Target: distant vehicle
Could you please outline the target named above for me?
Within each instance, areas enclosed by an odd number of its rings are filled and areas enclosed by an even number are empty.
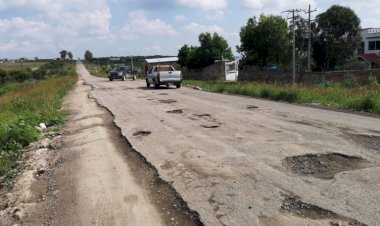
[[[147,87],[150,87],[152,83],[153,84],[155,88],[159,88],[160,85],[164,85],[168,86],[170,85],[174,85],[178,88],[180,88],[181,87],[182,77],[181,71],[176,71],[172,66],[168,65],[159,65],[153,67],[150,72],[148,72],[146,79],[146,83]]]
[[[134,80],[136,80],[136,75],[135,71],[131,70],[132,69],[128,66],[117,66],[110,71],[109,76],[109,80],[112,81],[114,80],[112,79],[120,79],[123,81],[127,78],[131,78]]]

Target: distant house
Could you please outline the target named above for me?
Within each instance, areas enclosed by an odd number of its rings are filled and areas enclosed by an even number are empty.
[[[378,62],[380,62],[380,28],[365,28],[367,29],[362,29],[360,33],[361,35],[362,40],[361,47],[359,50],[359,54],[358,58],[363,60],[369,63],[370,67],[371,67],[373,63]]]
[[[178,57],[167,57],[163,58],[157,58],[145,59],[143,64],[142,65],[143,72],[147,73],[149,71],[155,66],[158,65],[170,65],[176,68],[178,60]]]

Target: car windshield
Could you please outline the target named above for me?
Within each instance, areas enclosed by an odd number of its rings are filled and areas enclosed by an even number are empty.
[[[126,67],[117,67],[116,70],[118,71],[122,71],[126,69]]]

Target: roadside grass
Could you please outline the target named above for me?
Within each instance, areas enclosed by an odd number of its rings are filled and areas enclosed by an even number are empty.
[[[20,62],[2,62],[4,63],[0,63],[0,69],[5,70],[16,70],[27,69],[27,68],[31,69],[38,68],[43,65],[47,63],[45,62],[22,62],[22,66]]]
[[[203,81],[185,80],[183,85],[200,87],[203,89],[211,92],[235,94],[257,97],[274,100],[275,101],[283,101],[291,103],[303,103],[315,105],[324,105],[333,108],[368,112],[378,114],[380,114],[380,86],[376,85],[360,86],[351,88],[338,84],[334,84],[327,86],[322,85],[316,86],[297,86],[278,84],[274,84],[247,82],[228,83],[223,81]]]
[[[70,76],[61,76],[38,81],[32,81],[21,83],[12,83],[0,88],[0,179],[0,183],[8,181],[17,174],[15,169],[16,163],[22,153],[22,148],[26,146],[31,142],[35,141],[40,137],[35,128],[39,123],[43,122],[49,126],[59,125],[63,123],[66,112],[61,109],[62,101],[64,96],[73,86],[77,79],[75,75]]]
[[[10,83],[18,82],[22,82],[30,80],[42,80],[48,77],[55,77],[59,76],[75,74],[75,63],[72,61],[51,61],[40,65],[39,67],[34,69],[26,68],[22,70],[18,69],[19,70],[6,70],[0,69],[0,87]]]
[[[92,63],[86,63],[84,64],[86,68],[90,73],[90,74],[94,76],[108,78],[108,76],[109,70],[107,66],[99,66]]]

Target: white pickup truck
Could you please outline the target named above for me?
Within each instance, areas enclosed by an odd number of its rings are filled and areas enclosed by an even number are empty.
[[[154,66],[148,73],[146,79],[146,84],[148,88],[153,84],[155,88],[159,88],[160,85],[164,85],[168,86],[170,85],[174,85],[178,88],[180,88],[181,87],[182,77],[181,71],[176,71],[172,66],[168,65],[157,65],[159,66]]]

